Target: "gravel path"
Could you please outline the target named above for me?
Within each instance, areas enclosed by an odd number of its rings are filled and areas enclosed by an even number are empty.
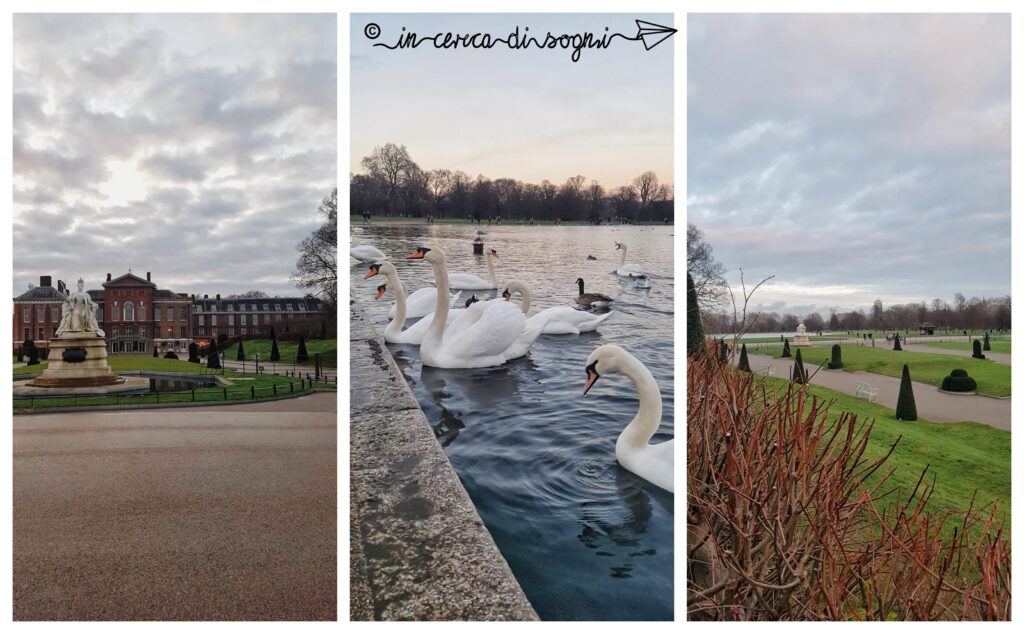
[[[985,424],[999,429],[1011,430],[1011,398],[995,398],[978,395],[958,395],[939,392],[936,387],[928,384],[912,381],[918,415],[922,418],[934,422],[951,422],[972,421]],[[811,383],[851,395],[856,395],[856,382],[863,382],[878,388],[878,403],[891,409],[895,409],[899,391],[900,379],[878,374],[862,372],[832,371],[823,368],[812,377]],[[752,370],[761,374],[766,363],[771,362],[776,377],[787,378],[791,375],[792,359],[775,359],[767,355],[750,354],[748,358]],[[804,364],[807,371],[813,373],[814,366]]]
[[[36,415],[13,418],[13,611],[15,620],[334,620],[336,616],[336,394],[316,394],[308,397],[242,406]]]

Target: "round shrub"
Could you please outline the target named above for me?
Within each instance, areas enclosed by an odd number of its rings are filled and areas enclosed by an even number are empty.
[[[168,359],[178,359],[179,357],[172,351],[168,351],[163,357],[163,358]]]
[[[945,391],[956,392],[972,392],[976,391],[977,387],[976,381],[968,375],[966,371],[962,369],[954,369],[949,376],[945,376],[941,384],[941,389]]]
[[[833,344],[831,352],[831,360],[828,364],[828,369],[841,369],[843,366],[841,358],[841,347],[837,344]]]

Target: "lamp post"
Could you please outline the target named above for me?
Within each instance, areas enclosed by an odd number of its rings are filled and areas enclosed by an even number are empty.
[[[259,354],[257,351],[254,355],[255,359],[256,373],[258,375],[260,371],[259,364]]]

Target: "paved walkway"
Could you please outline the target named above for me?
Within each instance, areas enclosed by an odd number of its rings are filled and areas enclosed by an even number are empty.
[[[904,351],[944,354],[963,357],[972,358],[972,351],[966,350],[949,349],[918,344],[902,345]],[[987,359],[1000,364],[1011,365],[1011,354],[988,351],[983,352]]]
[[[336,500],[336,394],[320,393],[284,401],[201,408],[15,416],[13,432],[13,616],[18,620],[334,620],[336,616],[337,517]]]
[[[933,422],[953,422],[972,421],[985,424],[999,429],[1011,430],[1011,398],[999,399],[977,395],[958,395],[939,392],[933,385],[912,381],[917,411],[920,417]],[[895,409],[899,391],[900,379],[878,374],[862,372],[832,371],[821,369],[811,379],[811,383],[851,395],[856,395],[856,382],[863,382],[878,388],[878,403],[891,409]],[[767,355],[750,354],[748,358],[752,370],[761,374],[766,363],[771,362],[777,378],[791,377],[793,359],[775,359]],[[815,373],[815,366],[804,364],[808,372]]]

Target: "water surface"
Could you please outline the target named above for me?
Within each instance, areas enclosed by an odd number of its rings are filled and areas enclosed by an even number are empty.
[[[664,413],[656,443],[673,437],[673,227],[482,226],[486,247],[498,250],[497,281],[517,279],[531,287],[534,312],[555,305],[573,305],[578,292],[575,279],[584,277],[587,290],[612,296],[614,313],[597,332],[576,336],[542,336],[525,357],[494,369],[444,370],[421,366],[417,346],[389,346],[482,518],[539,615],[545,620],[666,619],[673,618],[673,497],[619,467],[614,456],[615,439],[637,410],[634,386],[622,374],[602,377],[587,397],[582,396],[586,358],[599,344],[616,343],[632,353],[650,369],[662,390]],[[429,263],[401,259],[420,245],[444,248],[450,272],[473,273],[487,280],[484,258],[471,253],[477,227],[462,225],[353,225],[353,244],[371,243],[389,255],[410,292],[434,279]],[[368,266],[353,262],[350,272],[352,293],[381,332],[393,297],[374,302],[373,295],[382,278],[362,279]],[[628,244],[628,261],[643,265],[653,285],[645,290],[612,273],[620,263],[615,241]],[[478,297],[491,298],[495,293],[475,291]]]

